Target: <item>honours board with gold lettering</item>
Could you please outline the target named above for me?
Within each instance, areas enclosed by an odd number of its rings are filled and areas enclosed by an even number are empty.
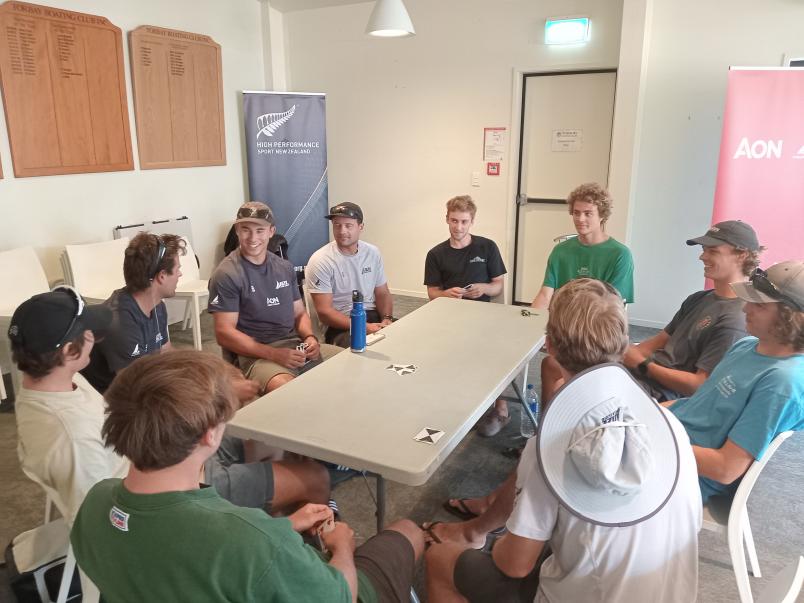
[[[122,31],[103,17],[10,0],[0,5],[0,77],[14,172],[17,177],[125,170],[133,170],[133,164],[123,62]]]
[[[220,165],[226,165],[224,130],[221,55],[220,47],[209,36],[145,25],[130,32],[130,53],[140,165],[141,169]]]

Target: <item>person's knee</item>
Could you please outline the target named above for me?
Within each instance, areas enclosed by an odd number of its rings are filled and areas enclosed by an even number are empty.
[[[418,561],[424,551],[425,547],[424,533],[413,521],[406,519],[402,519],[386,527],[385,529],[395,531],[403,535],[409,541],[413,548],[414,552],[414,558]]]
[[[306,481],[309,493],[309,499],[313,502],[318,502],[325,503],[328,501],[331,487],[329,473],[324,465],[314,460],[304,461],[305,469],[309,475]]]
[[[294,377],[293,375],[286,373],[279,373],[273,377],[266,383],[264,388],[266,392],[272,391],[291,381]]]

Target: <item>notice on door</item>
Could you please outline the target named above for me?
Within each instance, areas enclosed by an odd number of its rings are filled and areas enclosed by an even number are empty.
[[[578,152],[582,149],[583,141],[583,130],[579,129],[563,129],[552,131],[551,152]]]

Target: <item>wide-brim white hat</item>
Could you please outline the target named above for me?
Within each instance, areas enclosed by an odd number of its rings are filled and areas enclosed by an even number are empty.
[[[559,390],[541,419],[537,441],[538,460],[547,485],[563,506],[580,518],[603,526],[627,526],[641,522],[660,511],[674,491],[679,476],[679,449],[674,433],[662,409],[633,378],[625,368],[618,364],[603,364],[579,373]],[[578,447],[595,447],[590,442],[597,438],[610,436],[617,439],[614,448],[622,445],[622,457],[617,457],[617,450],[608,449],[603,453],[608,460],[601,460],[596,450],[586,450],[585,460],[593,466],[603,465],[609,475],[620,467],[610,467],[612,458],[625,468],[625,477],[616,477],[625,487],[613,486],[603,477],[604,486],[590,484],[588,466],[578,462]],[[624,409],[625,420],[618,410],[615,417],[604,417],[601,425],[581,435],[590,416],[609,406]],[[633,472],[638,474],[638,484],[634,485]],[[639,454],[640,459],[634,464],[634,451]]]

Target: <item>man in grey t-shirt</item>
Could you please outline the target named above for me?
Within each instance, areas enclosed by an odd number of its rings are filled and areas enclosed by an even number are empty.
[[[327,326],[325,341],[343,347],[348,347],[350,343],[350,322],[349,315],[352,305],[352,290],[358,290],[362,294],[367,315],[367,334],[375,333],[392,322],[393,301],[386,280],[382,258],[377,247],[359,239],[364,227],[362,209],[354,203],[345,202],[332,207],[326,218],[332,221],[333,241],[323,246],[312,255],[306,267],[306,286],[311,295],[319,319]]]
[[[320,343],[314,335],[310,319],[301,299],[293,266],[267,250],[269,240],[275,233],[273,214],[268,206],[259,202],[249,202],[240,207],[234,224],[240,245],[220,263],[210,278],[208,311],[213,315],[217,342],[224,349],[238,356],[238,365],[247,377],[258,382],[262,391],[272,391],[295,377],[307,362],[329,357],[338,352],[339,348]]]
[[[704,248],[700,257],[704,265],[704,276],[713,281],[714,289],[697,292],[687,297],[669,324],[657,335],[629,348],[623,362],[659,402],[693,394],[706,379],[733,343],[746,335],[742,301],[737,298],[729,285],[733,282],[744,281],[758,265],[761,248],[752,226],[740,221],[725,221],[714,225],[702,236],[687,241],[687,245],[700,245]]]

